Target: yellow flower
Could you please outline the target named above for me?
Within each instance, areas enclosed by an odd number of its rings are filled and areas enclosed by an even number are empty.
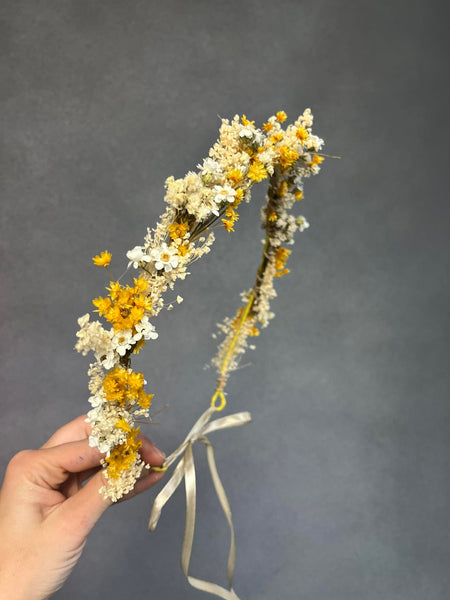
[[[133,348],[133,353],[135,354],[139,354],[140,350],[146,345],[146,340],[145,342],[144,338],[141,338],[135,345]]]
[[[279,149],[280,155],[280,164],[283,170],[284,169],[294,166],[293,165],[299,157],[299,154],[294,150],[288,146],[284,145]]]
[[[309,136],[309,134],[306,128],[304,126],[299,128],[298,128],[296,132],[296,137],[302,142],[300,143],[304,143]]]
[[[270,222],[275,222],[278,218],[275,212],[273,211],[268,215],[268,219],[266,219]]]
[[[233,205],[229,205],[226,209],[225,214],[227,218],[233,219],[236,221],[238,218],[238,213],[234,210]]]
[[[185,221],[181,223],[175,222],[170,225],[169,225],[168,229],[170,236],[173,240],[178,238],[182,239],[187,232],[188,230],[188,225]]]
[[[264,179],[268,176],[268,172],[264,166],[260,161],[256,160],[250,165],[249,170],[247,174],[248,178],[255,182],[258,182]]]
[[[227,232],[234,232],[233,223],[233,221],[232,220],[222,219],[222,223],[223,223],[225,228]]]
[[[92,259],[95,265],[99,266],[106,267],[110,264],[112,255],[108,251],[104,250],[106,251],[101,252],[101,254],[94,257]]]
[[[280,246],[277,250],[275,254],[275,266],[276,270],[275,276],[280,277],[288,273],[289,273],[289,269],[285,269],[284,267],[288,258],[291,253],[292,252]]]
[[[242,121],[242,123],[245,127],[249,125],[254,125],[255,121],[249,121],[244,114],[241,119]]]
[[[131,431],[131,428],[129,424],[122,418],[121,418],[116,422],[115,427],[124,431],[129,432]]]
[[[178,246],[177,251],[179,256],[185,256],[187,253],[188,255],[189,250],[187,246],[187,245],[182,244]]]
[[[98,297],[91,302],[96,306],[96,311],[94,312],[98,312],[100,316],[101,316],[107,313],[107,312],[111,307],[111,302],[109,298]]]
[[[140,428],[132,428],[127,438],[125,443],[119,445],[112,449],[109,456],[105,460],[108,466],[107,468],[108,476],[115,480],[120,477],[121,472],[126,470],[135,463],[138,456],[138,449],[142,446],[142,441],[136,440],[136,436],[138,435]]]
[[[139,393],[138,397],[138,401],[139,405],[142,409],[147,409],[150,407],[152,398],[154,397],[154,394],[146,394],[142,389]]]
[[[298,201],[303,199],[303,191],[301,190],[297,190],[294,195],[296,200]]]
[[[141,277],[133,279],[135,285],[135,289],[140,292],[143,292],[147,290],[148,284],[145,278],[146,277],[141,276]]]
[[[281,123],[283,123],[287,118],[287,114],[283,111],[278,111],[276,114],[277,121]]]
[[[286,180],[283,180],[280,185],[277,192],[279,196],[284,196],[287,190],[288,186],[288,184]]]
[[[314,154],[310,163],[308,163],[308,166],[319,165],[324,161],[324,158],[319,156],[318,154]]]
[[[237,183],[242,179],[243,175],[243,174],[241,170],[237,168],[234,168],[229,171],[226,178],[235,183]]]
[[[281,270],[276,272],[275,275],[275,277],[281,277],[290,272],[290,270],[286,268],[286,269]]]
[[[232,204],[233,208],[237,208],[243,199],[244,195],[243,189],[241,188],[240,188],[236,190],[235,200]]]
[[[273,128],[273,124],[269,122],[263,124],[263,130],[267,132],[271,131]]]
[[[281,132],[276,134],[275,134],[270,137],[270,141],[274,144],[283,139],[283,133]]]

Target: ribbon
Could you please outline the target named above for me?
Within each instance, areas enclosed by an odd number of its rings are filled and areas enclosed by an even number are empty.
[[[226,600],[239,600],[232,586],[235,564],[235,537],[230,506],[223,486],[217,471],[214,455],[214,448],[205,435],[217,430],[244,425],[251,421],[251,416],[249,412],[236,413],[210,422],[212,415],[218,410],[223,409],[222,405],[217,407],[213,404],[201,415],[179,447],[166,458],[163,468],[152,470],[165,470],[183,454],[171,477],[154,501],[149,521],[150,532],[155,530],[163,508],[166,503],[171,497],[184,478],[186,495],[186,518],[184,535],[181,554],[181,567],[190,585],[200,590],[217,596]],[[195,527],[196,497],[196,477],[192,446],[196,440],[203,442],[206,448],[208,464],[216,493],[230,528],[230,545],[227,569],[229,589],[207,581],[189,575],[189,566],[193,543]]]

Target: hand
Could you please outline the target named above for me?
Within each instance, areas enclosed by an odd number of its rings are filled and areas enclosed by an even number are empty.
[[[96,449],[89,446],[88,439],[91,428],[83,415],[62,427],[38,450],[25,450],[15,455],[9,463],[0,493],[0,598],[11,600],[44,600],[62,586],[80,557],[88,535],[98,519],[112,502],[103,498],[99,491],[104,482],[100,461],[103,455]],[[140,453],[144,461],[153,466],[162,466],[165,456],[143,435]],[[164,473],[144,470],[147,475],[136,483],[134,490],[126,496],[127,499],[151,487],[163,477]]]

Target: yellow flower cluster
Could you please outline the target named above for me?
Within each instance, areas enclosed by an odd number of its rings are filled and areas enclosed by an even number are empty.
[[[142,320],[146,311],[151,310],[151,303],[145,293],[147,289],[148,284],[144,277],[134,278],[134,286],[122,286],[117,282],[111,282],[111,286],[107,289],[110,293],[106,298],[100,297],[92,300],[97,312],[113,325],[115,330],[122,330],[131,329]]]
[[[275,256],[275,266],[276,270],[275,277],[280,277],[284,275],[289,273],[289,269],[285,268],[285,265],[289,256],[292,252],[280,246],[276,251]]]
[[[103,388],[108,402],[113,402],[122,407],[132,406],[137,402],[141,408],[146,409],[150,407],[153,394],[147,394],[144,390],[144,377],[142,373],[138,373],[118,365],[107,373],[103,381]]]
[[[281,167],[284,170],[288,168],[292,167],[299,157],[299,154],[293,149],[288,146],[282,146],[279,150],[279,159]]]
[[[138,458],[138,449],[142,446],[142,441],[135,439],[141,429],[129,427],[129,432],[125,442],[114,447],[111,451],[108,457],[104,458],[107,465],[108,473],[108,477],[112,479],[118,479],[122,472],[126,471],[130,466],[134,464]]]

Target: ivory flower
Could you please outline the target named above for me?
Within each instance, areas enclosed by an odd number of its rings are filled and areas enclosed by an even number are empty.
[[[165,272],[169,272],[178,266],[179,258],[176,248],[169,246],[164,242],[160,248],[156,248],[151,250],[150,255],[151,260],[154,261],[155,267],[158,270],[164,270]]]
[[[134,268],[138,268],[140,262],[150,262],[151,258],[144,252],[144,248],[141,246],[135,246],[132,250],[128,251],[126,255],[129,260],[128,266],[129,268],[132,264]]]

